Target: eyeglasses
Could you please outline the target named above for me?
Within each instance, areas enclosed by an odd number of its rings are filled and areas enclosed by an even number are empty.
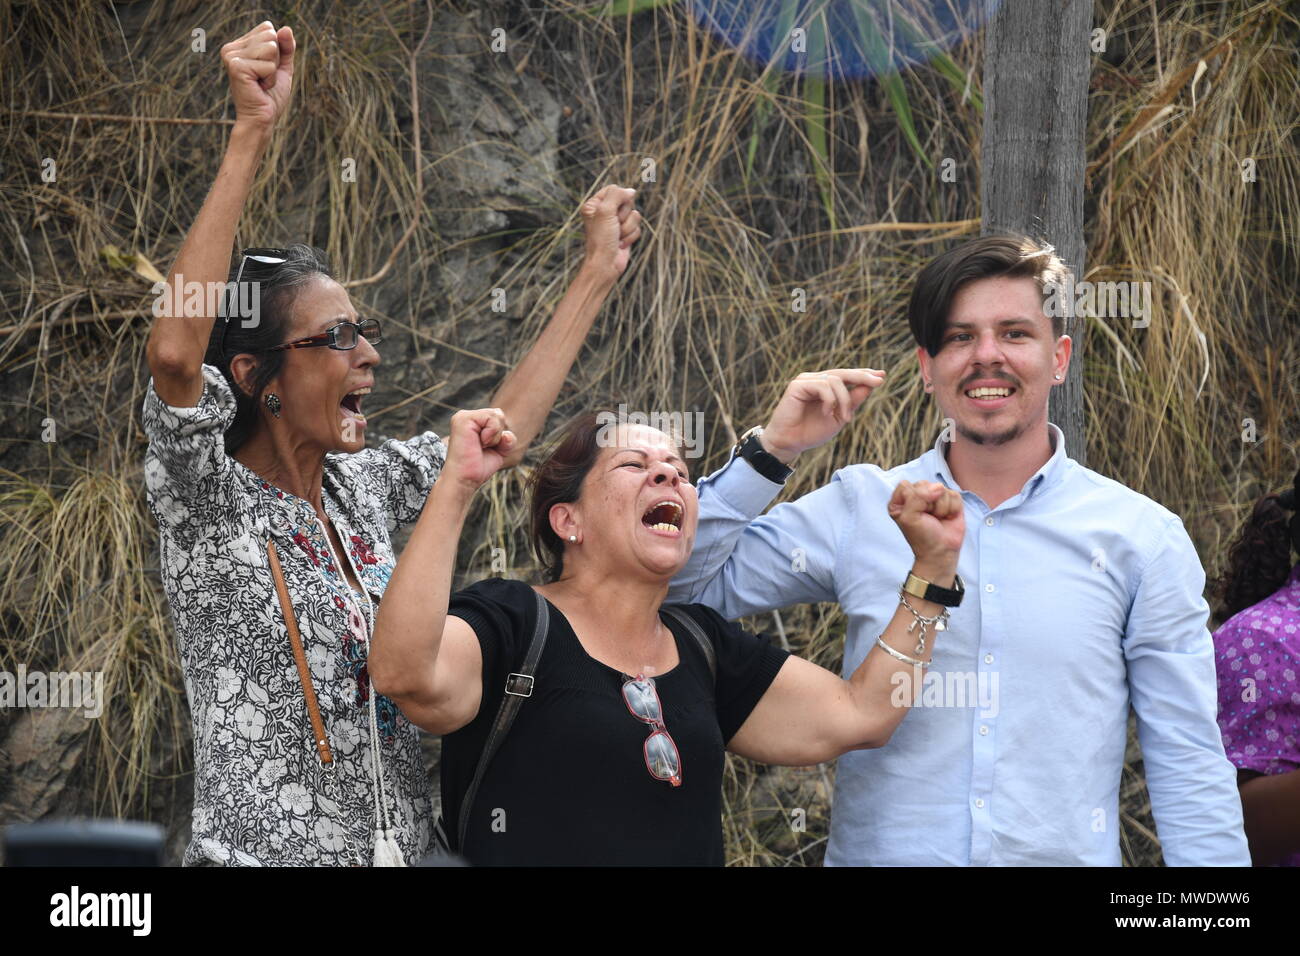
[[[268,352],[291,349],[327,346],[337,350],[350,350],[356,348],[360,336],[364,336],[372,345],[381,342],[380,323],[374,319],[365,319],[361,323],[341,322],[319,334],[290,342],[264,350]]]
[[[653,679],[639,674],[634,678],[630,678],[622,685],[622,695],[625,703],[634,717],[651,725],[653,729],[642,748],[648,772],[657,779],[669,781],[674,788],[682,784],[682,769],[680,755],[675,743],[667,731],[663,720],[662,707]]]
[[[290,349],[326,346],[336,350],[350,350],[355,348],[361,335],[372,344],[378,344],[382,338],[378,321],[374,319],[366,319],[359,323],[341,322],[319,334],[279,345],[260,351],[271,352]],[[240,281],[245,273],[266,272],[272,270],[288,261],[289,253],[287,249],[267,247],[254,247],[243,250],[240,265],[231,289],[236,302],[241,301],[238,290]],[[231,319],[238,309],[228,306],[222,337],[222,353],[226,351],[226,339]]]
[[[232,317],[239,311],[237,304],[245,299],[239,293],[239,284],[245,271],[270,270],[288,261],[288,251],[280,248],[260,247],[253,247],[243,250],[241,261],[234,281],[230,287],[222,336],[221,349],[224,356],[226,349],[226,340]]]

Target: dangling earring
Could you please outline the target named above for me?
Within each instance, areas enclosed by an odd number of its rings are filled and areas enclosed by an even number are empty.
[[[276,418],[280,418],[281,407],[282,407],[279,397],[274,393],[267,393],[264,398],[264,403]]]

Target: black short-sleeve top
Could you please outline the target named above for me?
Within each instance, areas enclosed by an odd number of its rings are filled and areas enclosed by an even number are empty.
[[[631,714],[621,695],[627,676],[587,655],[561,610],[546,602],[551,624],[532,689],[487,771],[472,805],[463,854],[476,865],[723,865],[721,789],[725,748],[769,687],[789,654],[730,623],[702,604],[686,607],[712,644],[716,658],[716,680],[702,648],[678,622],[663,616],[676,641],[680,664],[655,679],[666,726],[681,755],[681,786],[652,777],[642,751],[652,727]],[[478,715],[469,725],[443,737],[441,773],[445,828],[455,841],[461,804],[502,699],[507,675],[519,669],[533,634],[536,606],[533,589],[521,581],[488,578],[452,595],[448,613],[466,621],[478,637],[483,659],[483,696]]]

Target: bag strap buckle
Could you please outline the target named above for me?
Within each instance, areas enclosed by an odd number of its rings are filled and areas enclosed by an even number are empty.
[[[508,675],[505,687],[505,693],[511,695],[524,698],[530,697],[533,690],[534,679],[531,675],[520,673],[512,673]]]

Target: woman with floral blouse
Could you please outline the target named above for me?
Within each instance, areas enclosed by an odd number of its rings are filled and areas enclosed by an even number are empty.
[[[146,348],[151,377],[143,407],[147,499],[159,527],[163,583],[172,611],[192,719],[195,755],[193,829],[184,864],[360,865],[416,862],[430,846],[431,787],[422,763],[417,731],[385,697],[371,693],[367,668],[369,634],[395,561],[390,534],[416,520],[446,458],[443,441],[432,431],[366,448],[362,402],[377,380],[379,325],[358,312],[319,251],[308,246],[246,250],[232,270],[230,260],[238,221],[274,126],[286,112],[292,84],[295,46],[292,30],[266,22],[221,49],[237,115],[216,181],[178,255],[163,298],[184,308],[161,308]],[[631,190],[607,185],[583,206],[586,249],[581,269],[544,332],[491,400],[513,431],[499,445],[513,465],[539,430],[598,311],[624,269],[640,230]],[[214,308],[192,309],[190,289],[218,287],[231,277],[236,293],[220,322]],[[292,615],[284,614],[273,570],[279,565]],[[304,661],[300,672],[290,634],[291,618],[300,636]],[[313,732],[310,691],[323,726],[323,742]]]

